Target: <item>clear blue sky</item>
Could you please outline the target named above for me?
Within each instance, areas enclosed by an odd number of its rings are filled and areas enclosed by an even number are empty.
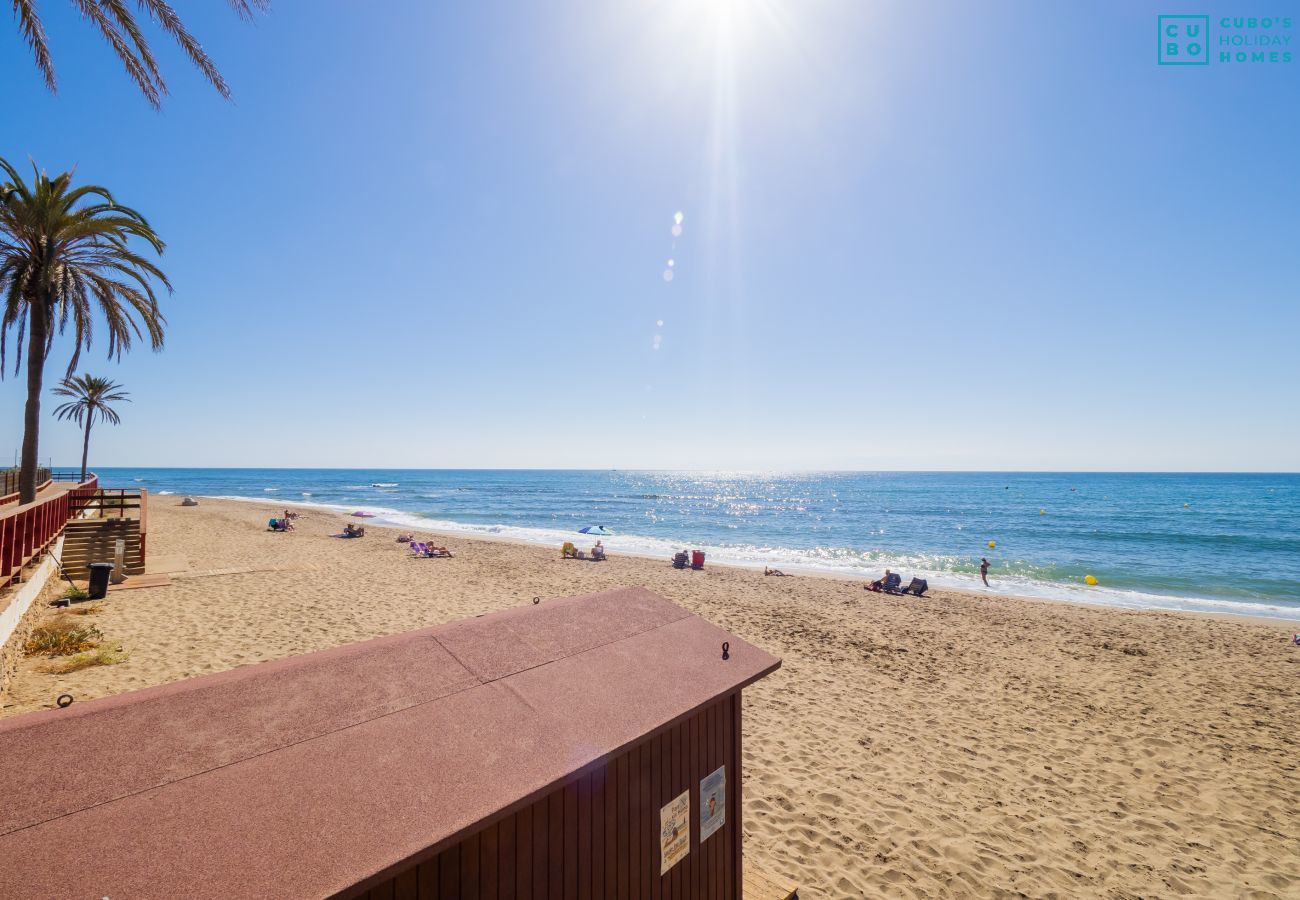
[[[135,396],[119,428],[101,428],[91,453],[99,465],[1300,470],[1300,64],[1158,67],[1156,14],[1242,15],[1260,10],[1218,2],[1194,10],[1142,3],[878,3],[805,0],[305,3],[283,0],[251,27],[215,0],[180,6],[236,93],[224,103],[159,35],[156,41],[173,94],[156,114],[136,92],[104,44],[64,0],[43,2],[62,87],[51,97],[11,25],[0,37],[0,155],[104,184],[148,216],[169,244],[164,264],[175,285],[165,352],[137,351],[114,366],[94,347],[83,370],[121,380]],[[41,455],[64,465],[80,457],[76,427],[46,418]],[[9,373],[0,385],[0,422],[18,447],[24,384]],[[58,346],[47,379],[57,380],[69,354]]]

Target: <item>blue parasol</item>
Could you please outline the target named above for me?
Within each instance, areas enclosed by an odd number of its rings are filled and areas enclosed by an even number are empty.
[[[603,526],[598,525],[596,526],[588,526],[581,529],[577,533],[600,536],[608,536],[613,534],[613,532]]]

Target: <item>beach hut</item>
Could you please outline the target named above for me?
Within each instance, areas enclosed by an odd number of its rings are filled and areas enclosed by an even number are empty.
[[[779,667],[778,659],[644,589],[630,588],[530,605],[480,617],[0,721],[0,881],[6,895],[28,898],[440,898],[552,900],[559,898],[739,898],[744,880],[741,850],[741,689]]]

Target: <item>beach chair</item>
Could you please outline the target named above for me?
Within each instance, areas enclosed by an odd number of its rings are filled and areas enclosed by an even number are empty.
[[[422,542],[410,541],[409,545],[413,555],[417,558],[420,558],[428,556],[428,549],[426,544]]]
[[[575,546],[572,542],[565,542],[562,547],[561,553],[562,555],[562,559],[579,558],[577,550]]]
[[[699,550],[693,550],[691,554],[691,568],[695,570],[702,570],[704,567],[705,555],[703,551]]]
[[[928,582],[924,579],[914,577],[906,588],[902,590],[902,594],[912,594],[917,597],[922,597],[928,589]]]
[[[901,590],[901,575],[892,572],[884,581],[882,587],[885,592],[891,594],[900,594],[906,592]]]
[[[607,559],[605,551],[603,547],[598,548],[593,548],[591,555],[591,559],[598,561],[604,561]]]
[[[679,552],[674,555],[672,562],[674,568],[685,570],[687,568],[689,563],[687,554],[684,552]]]

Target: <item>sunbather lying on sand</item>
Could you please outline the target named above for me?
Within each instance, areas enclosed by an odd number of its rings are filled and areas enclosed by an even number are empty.
[[[780,570],[777,569],[765,568],[764,576],[790,577]]]

